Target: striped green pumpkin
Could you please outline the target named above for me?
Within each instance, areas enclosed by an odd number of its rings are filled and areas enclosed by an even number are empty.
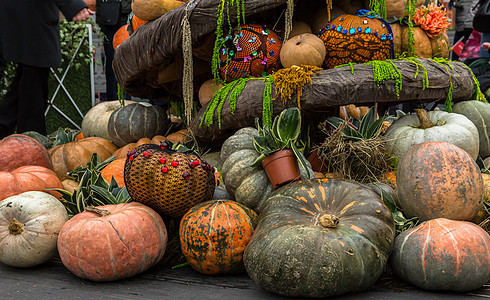
[[[462,114],[472,121],[477,128],[479,135],[479,155],[483,158],[490,157],[490,104],[483,102],[475,100],[470,101],[466,101],[460,102],[454,105],[453,110],[454,113]]]
[[[109,118],[108,127],[108,133],[111,141],[119,147],[121,147],[129,143],[135,142],[142,138],[150,138],[150,139],[156,135],[164,135],[168,122],[168,118],[162,107],[145,102],[138,102],[120,108],[114,111]]]

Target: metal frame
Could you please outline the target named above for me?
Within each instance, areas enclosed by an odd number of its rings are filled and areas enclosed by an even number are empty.
[[[46,117],[51,107],[52,108],[64,117],[68,121],[78,129],[81,130],[81,127],[62,111],[56,106],[54,102],[61,88],[63,90],[78,113],[83,120],[84,116],[80,109],[75,102],[69,92],[66,88],[63,83],[67,74],[71,68],[73,61],[78,54],[81,46],[87,37],[88,40],[90,53],[92,53],[93,46],[92,25],[86,23],[87,35],[82,38],[76,49],[74,54],[63,73],[60,79],[53,68],[50,68],[50,71],[54,76],[58,83],[57,87],[50,100],[48,100],[48,104],[45,113]],[[93,107],[95,104],[95,94],[94,71],[94,58],[91,54],[90,71],[91,100]]]

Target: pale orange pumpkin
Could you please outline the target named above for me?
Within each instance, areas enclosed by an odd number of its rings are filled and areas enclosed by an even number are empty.
[[[156,19],[165,14],[171,10],[179,7],[183,5],[188,0],[181,0],[183,1],[177,0],[132,0],[131,6],[133,13],[141,19],[146,21],[150,21]]]
[[[47,188],[58,188],[62,189],[64,188],[60,180],[52,170],[41,166],[27,165],[18,168],[10,172],[4,171],[0,171],[0,201],[12,196],[20,194],[29,191],[43,191]],[[61,196],[57,191],[49,191],[45,191],[58,198]]]
[[[283,43],[280,53],[280,60],[283,67],[288,68],[294,65],[300,66],[301,65],[308,65],[321,67],[325,58],[326,52],[325,46],[322,40],[316,35],[309,33],[304,33],[295,36]]]
[[[47,149],[35,139],[23,134],[12,134],[0,140],[0,171],[12,171],[24,165],[37,165],[52,169],[53,169],[53,165]]]
[[[89,137],[81,140],[68,143],[54,147],[49,150],[53,163],[53,167],[56,174],[61,180],[68,179],[67,173],[77,167],[86,165],[90,160],[93,153],[97,153],[102,161],[103,161],[110,157],[117,149],[117,147],[107,139],[96,137]]]

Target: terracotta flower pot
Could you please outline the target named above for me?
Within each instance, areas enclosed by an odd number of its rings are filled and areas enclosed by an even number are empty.
[[[293,151],[289,149],[285,149],[274,153],[268,156],[263,160],[262,165],[272,185],[276,189],[284,185],[293,181],[299,180],[301,177],[298,165]]]
[[[317,150],[313,150],[307,159],[310,163],[313,171],[323,173],[327,172],[328,170],[326,165],[322,160],[319,155]]]

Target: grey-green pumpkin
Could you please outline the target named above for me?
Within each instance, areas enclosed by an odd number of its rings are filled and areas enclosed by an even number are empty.
[[[227,190],[230,194],[234,195],[236,201],[250,208],[259,213],[267,198],[271,194],[274,189],[262,167],[250,167],[253,163],[260,155],[253,146],[253,137],[258,135],[258,131],[250,126],[239,130],[224,142],[221,149],[221,157],[223,162],[223,166],[221,170],[223,180]],[[301,177],[305,179],[310,178],[314,178],[314,174],[308,161],[306,159],[308,171],[300,168]]]
[[[385,137],[388,153],[400,159],[411,147],[417,144],[428,141],[447,142],[451,143],[461,148],[470,154],[472,158],[476,160],[479,152],[479,137],[478,130],[474,124],[468,118],[463,115],[455,113],[449,113],[442,111],[430,111],[425,113],[433,124],[433,127],[424,128],[418,115],[406,115],[393,122],[386,132]]]
[[[108,133],[111,141],[119,147],[121,147],[129,143],[135,142],[142,138],[152,138],[156,135],[164,135],[169,121],[167,116],[163,108],[157,105],[152,105],[146,102],[138,102],[119,108],[112,113],[109,119],[108,126]]]
[[[464,115],[473,122],[477,129],[479,134],[479,155],[483,158],[490,156],[490,104],[488,103],[475,100],[471,100],[469,101],[464,101],[456,103],[453,108],[453,112]]]

